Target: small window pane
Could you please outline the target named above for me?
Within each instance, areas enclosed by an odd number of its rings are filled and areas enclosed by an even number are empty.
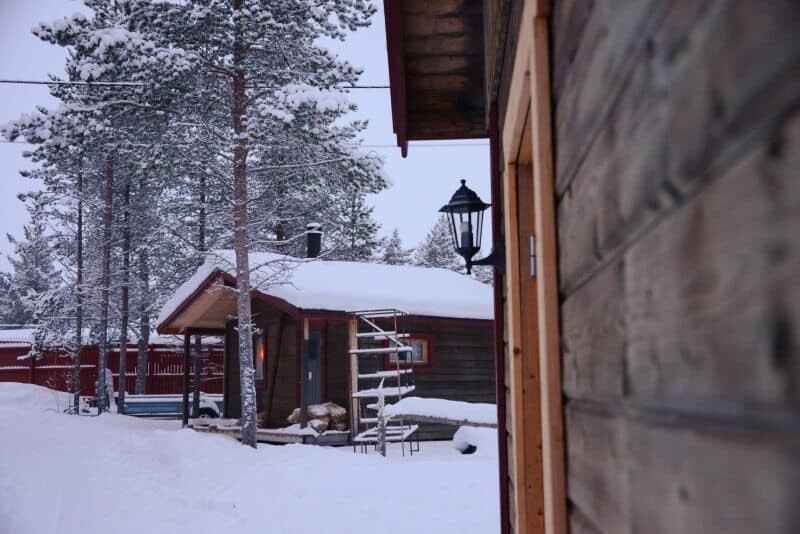
[[[258,334],[254,336],[253,344],[254,356],[254,365],[255,371],[254,378],[257,380],[264,380],[264,372],[266,353],[263,334]]]
[[[413,350],[412,357],[413,363],[425,363],[425,354],[424,356],[425,342],[422,340],[412,340],[410,344]]]
[[[400,358],[401,363],[409,362],[409,353],[410,355],[410,361],[415,365],[423,365],[427,364],[427,340],[423,339],[413,339],[407,342],[407,345],[412,348],[412,352],[401,353]],[[389,362],[396,365],[398,356],[395,352],[389,355]]]

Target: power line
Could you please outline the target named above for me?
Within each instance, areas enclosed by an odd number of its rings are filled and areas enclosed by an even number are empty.
[[[410,145],[410,148],[427,148],[450,147],[468,147],[470,146],[475,147],[488,146],[488,140],[487,142],[475,143],[460,142],[444,143],[418,144]],[[400,148],[396,145],[390,144],[378,144],[374,145],[360,145],[355,148]]]
[[[141,82],[127,82],[97,81],[87,82],[89,81],[59,81],[29,80],[0,79],[0,84],[22,84],[45,85],[83,86],[115,86],[138,87],[144,86],[145,84]]]
[[[66,81],[26,80],[0,79],[0,84],[22,84],[45,85],[82,86],[103,86],[142,87],[146,85],[144,82],[110,81]],[[336,87],[336,89],[389,89],[390,85],[353,85],[351,86]],[[275,86],[272,88],[279,88],[279,86]]]
[[[465,142],[453,142],[451,143],[442,143],[418,144],[410,145],[414,148],[427,148],[450,147],[481,147],[488,146],[488,142],[475,142],[471,143]],[[386,148],[391,149],[400,148],[396,145],[390,144],[371,144],[367,145],[359,145],[355,148]],[[0,143],[11,144],[32,145],[35,144],[24,141],[12,141],[0,139]]]

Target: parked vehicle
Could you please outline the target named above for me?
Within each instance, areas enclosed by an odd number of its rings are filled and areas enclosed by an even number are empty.
[[[165,419],[173,419],[182,417],[182,394],[136,395],[127,394],[125,398],[125,413],[132,416]],[[222,394],[209,394],[200,392],[198,418],[217,418],[221,416],[223,398]],[[190,407],[193,397],[190,393]]]

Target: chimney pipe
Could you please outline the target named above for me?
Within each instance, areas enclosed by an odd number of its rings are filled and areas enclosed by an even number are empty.
[[[306,254],[307,258],[315,258],[319,256],[321,249],[321,238],[322,236],[321,225],[317,223],[310,223],[306,225]]]

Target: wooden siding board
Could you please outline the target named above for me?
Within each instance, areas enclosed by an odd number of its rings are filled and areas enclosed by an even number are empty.
[[[570,502],[593,524],[599,526],[602,531],[609,534],[621,534],[628,532],[629,514],[627,507],[628,489],[626,475],[625,431],[623,419],[619,415],[607,410],[602,406],[570,402],[565,407],[565,422],[567,441],[567,489]]]
[[[297,322],[288,320],[285,325],[283,344],[280,356],[281,360],[278,369],[275,390],[275,404],[270,416],[269,427],[283,427],[288,425],[286,418],[296,406],[297,372],[296,350],[297,344]]]
[[[630,489],[631,528],[631,532],[701,532],[705,533],[800,532],[800,513],[796,504],[796,497],[800,488],[800,438],[796,433],[791,436],[764,435],[760,430],[753,430],[735,425],[715,425],[704,422],[685,421],[671,417],[630,418],[627,430],[627,453],[630,459],[627,463]]]
[[[618,401],[624,395],[624,376],[623,369],[626,345],[625,334],[624,272],[622,263],[618,262],[606,269],[562,304],[562,347],[563,391],[567,397],[611,401]]]
[[[781,342],[782,332],[800,332],[800,179],[800,114],[798,110],[778,135],[786,148],[779,154],[773,154],[770,140],[753,147],[750,154],[626,253],[624,259],[627,312],[627,357],[632,399],[640,402],[681,407],[701,407],[728,415],[758,416],[763,413],[797,419],[800,406],[800,363],[792,355],[800,354],[800,341],[790,334]]]
[[[800,250],[796,237],[800,232],[800,183],[795,172],[800,166],[800,114],[798,110],[777,135],[785,149],[774,154],[774,142],[765,140],[728,172],[695,197],[565,301],[562,307],[563,334],[564,390],[568,397],[613,402],[626,398],[638,405],[707,412],[724,416],[797,420],[800,403],[800,366],[791,355],[799,353],[798,338],[786,333],[800,330]]]
[[[558,212],[562,309],[563,390],[567,397],[568,485],[571,529],[590,532],[798,532],[800,513],[793,503],[800,487],[800,386],[800,340],[800,217],[800,118],[800,13],[795,2],[777,1],[764,5],[743,1],[657,3],[649,14],[599,1],[564,0],[554,5],[554,99],[556,110]],[[627,25],[636,15],[644,22],[635,30]],[[619,36],[602,36],[602,28]],[[591,14],[576,8],[591,5]]]
[[[570,534],[604,534],[599,530],[581,513],[579,508],[572,506],[568,512],[569,530]]]
[[[552,92],[554,96],[560,94],[568,73],[573,66],[578,52],[581,48],[582,39],[594,8],[595,0],[562,0],[554,3],[551,19],[551,25],[554,30],[552,34],[552,56],[559,59],[553,64],[552,83]]]
[[[716,3],[710,8],[698,2],[677,3],[649,42],[648,51],[634,71],[611,116],[593,144],[559,206],[561,292],[568,295],[677,206],[733,164],[748,146],[770,132],[778,120],[796,105],[800,87],[800,34],[794,30],[800,22],[797,7],[776,3],[784,9],[760,9],[752,3]],[[755,63],[751,60],[767,44],[755,35],[772,35],[782,45],[771,47],[763,60]],[[747,83],[739,85],[731,80],[731,71],[749,72]],[[767,12],[771,15],[746,16],[751,11]],[[734,31],[740,27],[745,36]]]
[[[561,194],[565,190],[597,132],[604,123],[619,91],[625,84],[634,66],[645,48],[646,38],[651,28],[660,18],[671,3],[657,0],[597,0],[581,34],[581,44],[569,66],[555,98],[556,191]],[[554,62],[554,72],[560,73],[566,68],[561,65],[568,58],[557,56]],[[555,27],[553,34],[558,35],[567,28]],[[576,17],[581,12],[576,10]]]
[[[347,352],[349,340],[349,335],[346,321],[330,321],[326,324],[328,329],[327,338],[327,392],[328,400],[349,409],[348,389],[349,375],[349,358]]]
[[[771,435],[727,422],[716,422],[666,413],[644,412],[626,408],[571,402],[567,409],[569,495],[573,505],[598,530],[605,533],[651,532],[655,533],[684,532],[723,533],[768,532],[796,532],[800,525],[800,516],[794,500],[800,487],[800,435],[795,431]]]
[[[701,19],[694,22],[691,31],[682,39],[674,32],[659,32],[654,37],[654,50],[664,50],[665,54],[655,54],[664,73],[674,72],[671,82],[676,91],[669,94],[668,147],[668,178],[672,185],[683,191],[693,188],[698,177],[715,170],[713,163],[737,158],[742,149],[746,150],[757,136],[769,129],[771,120],[782,116],[788,108],[797,106],[800,83],[800,11],[795,1],[781,0],[770,3],[768,8],[743,0],[725,2],[713,2]],[[684,15],[677,5],[667,22]]]

